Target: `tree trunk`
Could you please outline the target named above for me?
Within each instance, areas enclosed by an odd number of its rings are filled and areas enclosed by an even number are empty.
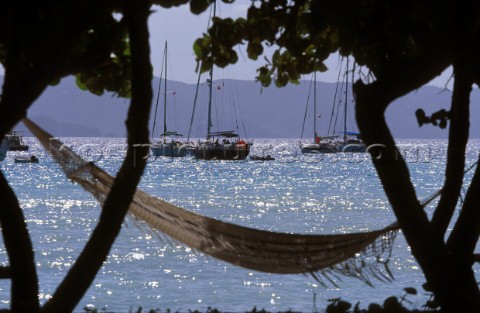
[[[10,187],[3,174],[4,173],[0,173],[0,199],[2,199],[2,206],[0,210],[0,220],[5,247],[9,258],[12,285],[11,290],[11,309],[15,312],[39,312],[38,289],[38,280],[35,267],[33,247],[27,228],[24,216],[14,192]],[[18,11],[14,9],[11,13],[10,18],[9,44],[5,64],[5,77],[0,105],[0,120],[4,121],[3,125],[15,125],[17,121],[12,111],[18,110],[17,101],[25,92],[22,92],[21,75],[21,65],[19,49],[19,39],[16,35],[16,28],[18,21]],[[5,132],[0,132],[0,140],[3,139]]]
[[[152,74],[149,58],[148,28],[147,23],[149,8],[147,4],[128,1],[123,14],[127,20],[129,30],[132,61],[132,98],[126,123],[128,138],[128,151],[122,166],[116,177],[110,193],[105,201],[99,222],[85,248],[59,287],[53,295],[52,299],[46,303],[43,309],[44,312],[72,312],[93,281],[107,256],[115,239],[120,231],[122,223],[127,212],[134,193],[142,175],[146,162],[146,158],[139,158],[138,155],[147,155],[148,145],[136,145],[149,143],[148,124],[152,94],[151,86]]]
[[[377,150],[371,149],[372,160],[397,219],[414,256],[421,267],[430,286],[433,290],[437,300],[445,312],[478,312],[477,308],[465,294],[471,295],[471,285],[467,286],[459,281],[458,277],[465,278],[469,271],[459,262],[455,263],[456,267],[452,268],[452,263],[442,239],[435,235],[425,213],[416,196],[415,191],[410,179],[407,166],[402,156],[398,154],[395,142],[385,121],[384,111],[378,108],[387,108],[388,104],[398,96],[402,95],[402,91],[396,90],[396,86],[389,81],[380,80],[367,86],[360,82],[355,83],[356,107],[357,121],[366,145],[379,144],[384,145],[379,159]]]
[[[11,281],[11,310],[14,312],[39,312],[38,291],[38,280],[35,267],[33,247],[29,235],[22,210],[19,206],[18,201],[13,191],[9,186],[3,174],[0,174],[0,199],[2,199],[2,207],[0,210],[0,218],[5,247],[7,251],[10,264]]]
[[[432,218],[432,224],[434,235],[443,240],[447,228],[450,223],[458,202],[463,181],[466,155],[465,157],[465,153],[469,135],[469,115],[470,95],[472,88],[473,80],[473,76],[470,71],[471,66],[469,62],[461,60],[454,65],[454,75],[455,77],[450,114],[450,122],[448,143],[447,160],[445,175],[445,180],[440,199]]]

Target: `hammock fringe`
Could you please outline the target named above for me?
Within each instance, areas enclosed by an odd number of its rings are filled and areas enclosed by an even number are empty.
[[[259,230],[220,221],[191,212],[149,195],[137,189],[129,209],[134,218],[144,222],[151,228],[165,235],[160,237],[172,238],[212,257],[246,268],[263,272],[282,274],[310,274],[320,285],[326,285],[317,273],[336,287],[335,279],[339,279],[338,274],[359,279],[371,286],[370,278],[375,278],[381,281],[390,281],[394,278],[388,267],[394,240],[399,229],[397,222],[380,230],[359,233],[345,234],[319,235],[292,234]],[[79,184],[90,193],[103,205],[110,191],[114,178],[92,163],[88,163],[68,147],[27,118],[23,122],[42,144],[64,171],[69,179]]]

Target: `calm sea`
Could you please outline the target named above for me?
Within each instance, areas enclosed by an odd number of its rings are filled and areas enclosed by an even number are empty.
[[[203,215],[254,228],[295,233],[316,234],[345,233],[379,229],[393,222],[394,218],[376,174],[366,154],[341,154],[305,157],[299,153],[297,139],[256,139],[251,154],[271,154],[277,160],[268,162],[250,161],[233,162],[197,161],[187,158],[173,160],[166,158],[151,159],[139,187],[146,192]],[[424,279],[401,234],[397,237],[390,266],[395,279],[392,283],[373,281],[374,287],[370,287],[358,280],[346,278],[337,283],[340,288],[320,286],[311,276],[297,275],[274,275],[243,269],[209,257],[139,227],[132,219],[128,219],[113,247],[109,257],[77,309],[80,313],[86,306],[117,312],[127,312],[138,308],[187,311],[196,309],[204,311],[210,306],[223,311],[240,312],[256,308],[271,311],[289,311],[314,312],[314,304],[321,312],[329,298],[341,298],[354,303],[361,300],[361,308],[372,302],[380,303],[389,296],[402,296],[404,287],[416,287],[420,295],[408,297],[413,306],[421,306],[428,297],[421,287]],[[97,201],[79,186],[68,181],[59,168],[33,138],[25,138],[40,160],[40,164],[14,164],[13,151],[0,166],[15,191],[24,210],[35,249],[36,264],[39,276],[42,304],[52,294],[80,252],[96,224],[100,210]],[[405,140],[400,142],[420,199],[426,198],[442,186],[446,152],[446,140]],[[63,138],[79,153],[113,174],[118,170],[125,150],[125,140],[98,138]],[[9,307],[10,290],[9,281],[0,281],[0,309]],[[472,164],[478,157],[480,142],[472,141],[467,152],[468,164]],[[7,266],[8,262],[3,244],[0,250],[0,263]],[[472,173],[468,173],[465,186],[468,186]],[[476,264],[475,270],[480,277],[480,268]]]

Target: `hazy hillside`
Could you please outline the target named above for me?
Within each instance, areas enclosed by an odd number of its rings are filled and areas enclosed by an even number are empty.
[[[263,88],[253,81],[225,80],[215,82],[213,120],[214,130],[236,130],[234,125],[237,120],[242,135],[244,125],[248,137],[261,137],[300,138],[310,83],[305,81],[298,85],[293,85],[283,88]],[[57,136],[90,136],[125,137],[124,123],[129,101],[106,94],[99,97],[77,89],[74,78],[70,77],[62,80],[60,84],[47,90],[36,102],[28,112],[28,116]],[[451,93],[440,88],[427,86],[403,98],[391,105],[387,112],[387,119],[396,138],[447,138],[447,131],[431,126],[418,127],[414,113],[416,109],[422,107],[428,115],[442,108],[448,109]],[[176,130],[187,136],[191,118],[196,85],[171,81],[167,93],[168,106],[167,113],[167,123],[169,130]],[[338,131],[343,127],[343,115],[332,114],[332,107],[337,108],[339,100],[333,101],[337,84],[329,83],[318,83],[318,128],[320,134],[326,134],[332,117],[332,125],[336,121]],[[208,89],[207,84],[202,84],[199,88],[198,98],[194,122],[192,126],[192,137],[204,137],[206,132],[206,112]],[[478,103],[480,96],[477,89],[472,96],[472,119],[471,133],[473,137],[479,137],[479,125],[476,121],[479,115]],[[157,115],[156,134],[163,129],[163,95],[162,93]],[[310,102],[304,137],[312,137],[312,106]],[[349,112],[347,120],[350,130],[355,130],[352,98],[349,93]],[[343,113],[344,94],[338,93],[342,100],[340,111]],[[158,83],[157,77],[153,83],[156,94]],[[233,102],[237,115],[232,114]],[[150,125],[153,125],[153,111]],[[16,129],[24,129],[22,124]]]

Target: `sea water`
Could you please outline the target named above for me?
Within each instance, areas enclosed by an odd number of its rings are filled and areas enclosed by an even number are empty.
[[[291,233],[316,234],[337,234],[380,229],[392,223],[395,219],[368,154],[301,155],[295,139],[256,139],[250,154],[271,154],[275,161],[197,161],[191,158],[150,158],[139,187],[145,192],[202,215],[253,228]],[[381,303],[389,296],[403,296],[405,287],[415,287],[420,295],[407,297],[413,307],[419,307],[430,297],[421,287],[425,280],[401,233],[397,237],[389,265],[394,277],[393,282],[372,281],[373,287],[353,278],[344,278],[335,285],[322,286],[312,276],[268,274],[241,268],[207,256],[179,243],[152,232],[128,217],[107,260],[75,311],[81,312],[86,307],[115,312],[156,309],[186,312],[193,310],[205,311],[209,307],[229,312],[242,312],[257,308],[275,312],[291,310],[305,312],[322,311],[330,298],[340,298],[364,307],[373,302]],[[41,303],[48,300],[75,261],[96,225],[100,212],[98,202],[78,185],[70,182],[34,138],[24,138],[30,146],[30,151],[39,157],[40,164],[15,164],[12,156],[23,153],[10,152],[1,167],[18,198],[23,209],[35,250],[35,261],[39,278]],[[419,199],[423,199],[439,190],[443,184],[447,142],[440,140],[402,140],[399,147],[405,157]],[[92,161],[113,175],[118,170],[125,154],[125,139],[85,138],[61,138],[88,161]],[[10,281],[0,281],[0,308],[8,308],[10,304]],[[467,166],[477,160],[480,142],[474,141],[468,145]],[[0,247],[0,264],[9,265],[3,243]],[[466,174],[465,188],[469,183],[472,172]],[[426,209],[431,214],[435,202]],[[480,269],[475,265],[477,276]]]

